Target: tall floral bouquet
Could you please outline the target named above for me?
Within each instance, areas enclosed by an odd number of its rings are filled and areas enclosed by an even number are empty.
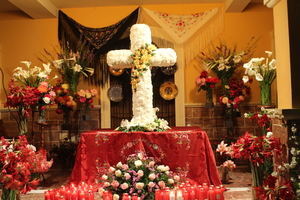
[[[227,86],[230,79],[231,78],[238,67],[242,66],[244,58],[249,55],[251,51],[251,46],[247,47],[244,51],[238,51],[236,47],[230,47],[223,43],[221,43],[217,45],[212,47],[208,52],[202,52],[200,56],[200,58],[209,70],[212,70],[218,77],[221,81],[223,88]]]
[[[52,70],[49,63],[47,64],[41,64],[43,65],[43,69],[40,67],[36,66],[32,67],[30,61],[22,61],[20,62],[26,66],[25,70],[21,67],[19,67],[15,68],[13,75],[13,80],[19,82],[21,85],[33,87],[38,87],[42,81],[43,82],[44,82],[48,80],[51,72]]]
[[[114,167],[110,167],[107,174],[103,175],[102,178],[104,189],[111,191],[115,197],[122,197],[122,194],[127,193],[131,195],[136,195],[143,199],[154,199],[154,193],[156,189],[163,189],[166,187],[173,188],[180,179],[178,175],[172,175],[168,166],[162,165],[157,165],[154,160],[154,159],[147,157],[142,153],[137,153],[139,154],[130,155],[127,160],[126,165],[120,162]]]
[[[248,76],[255,76],[256,80],[259,82],[261,93],[261,104],[264,105],[271,105],[271,85],[274,80],[276,77],[276,60],[273,58],[272,60],[272,52],[268,51],[264,51],[267,55],[266,59],[265,57],[257,58],[252,58],[249,62],[244,64],[243,66],[245,69],[245,75],[242,79],[246,82],[249,80]]]
[[[15,116],[16,121],[18,126],[20,136],[21,135],[25,134],[28,132],[27,119],[29,118],[32,107],[36,106],[39,100],[40,94],[37,88],[28,86],[24,87],[25,86],[21,87],[17,85],[16,85],[15,81],[12,80],[9,84],[9,90],[6,103],[5,102],[5,107],[11,108],[15,108],[17,112],[17,116]]]
[[[198,88],[198,91],[203,90],[207,91],[206,92],[206,103],[212,105],[213,105],[213,97],[212,93],[213,87],[214,89],[216,85],[219,81],[219,79],[215,77],[209,76],[207,71],[203,70],[200,74],[196,79],[196,84]]]
[[[2,189],[2,200],[15,200],[16,192],[17,191],[24,194],[33,189],[36,188],[39,183],[39,173],[43,173],[47,171],[52,165],[52,161],[47,161],[46,155],[46,151],[42,150],[36,151],[36,147],[29,145],[25,136],[19,136],[19,139],[7,140],[2,137],[0,141],[0,185]]]
[[[68,86],[72,96],[73,96],[73,98],[77,91],[77,87],[81,76],[82,75],[86,77],[93,75],[94,71],[94,69],[86,66],[86,62],[85,58],[81,57],[79,52],[73,53],[70,49],[66,48],[65,49],[61,49],[58,53],[58,60],[53,60],[53,64],[56,68],[59,74],[62,76],[63,84],[68,84]]]
[[[27,119],[30,115],[30,111],[34,111],[38,110],[40,113],[44,113],[45,107],[53,103],[54,101],[55,94],[52,90],[52,87],[49,83],[49,78],[51,71],[50,64],[43,64],[43,68],[36,66],[33,67],[29,61],[22,61],[26,68],[18,67],[14,70],[13,77],[9,85],[9,93],[7,99],[6,106],[17,109],[18,116],[16,121],[20,130],[20,134],[24,134],[27,133]],[[56,77],[52,78],[55,79]]]

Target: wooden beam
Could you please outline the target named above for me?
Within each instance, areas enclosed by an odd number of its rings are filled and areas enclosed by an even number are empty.
[[[225,11],[228,12],[242,12],[247,6],[251,1],[252,0],[225,0]]]
[[[27,1],[21,0],[7,0],[13,4],[28,15],[34,19],[45,18],[52,18],[57,16],[58,10],[53,3],[49,0],[25,0]]]

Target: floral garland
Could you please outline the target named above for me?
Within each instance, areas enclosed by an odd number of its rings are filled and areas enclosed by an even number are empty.
[[[155,45],[146,43],[144,47],[143,45],[141,48],[135,50],[133,54],[131,55],[133,67],[132,66],[131,77],[131,82],[133,90],[136,91],[137,87],[137,85],[140,81],[140,77],[142,76],[144,71],[145,71],[149,68],[150,64],[150,59],[154,56],[154,52],[157,48]]]

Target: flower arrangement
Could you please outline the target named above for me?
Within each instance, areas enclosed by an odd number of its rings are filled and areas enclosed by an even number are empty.
[[[140,76],[142,76],[144,71],[145,71],[149,68],[150,64],[150,60],[154,54],[155,50],[157,49],[155,45],[151,44],[145,44],[145,46],[143,46],[140,48],[134,51],[135,52],[131,55],[133,67],[132,66],[131,77],[131,82],[133,90],[135,91],[137,87],[137,84],[140,80]]]
[[[205,71],[202,71],[200,75],[196,78],[196,84],[198,88],[198,91],[202,90],[206,91],[206,106],[211,107],[209,106],[213,106],[213,97],[212,90],[219,81],[219,79],[215,77],[208,76],[208,72],[204,70]]]
[[[273,175],[269,175],[263,182],[263,184],[261,187],[257,187],[255,188],[256,192],[256,197],[260,200],[274,200],[272,199],[281,200],[287,200],[287,199],[291,200],[295,199],[295,195],[293,191],[291,182],[287,182],[283,184],[278,184],[278,177]]]
[[[140,125],[132,126],[132,124],[127,120],[123,120],[121,121],[121,125],[115,129],[117,130],[125,132],[134,132],[138,131],[143,132],[153,131],[160,132],[164,131],[171,128],[168,126],[168,122],[166,120],[158,118],[156,118],[155,117],[154,122],[146,124],[147,125],[141,126]]]
[[[87,105],[91,106],[93,102],[93,98],[97,95],[97,91],[96,89],[92,89],[84,90],[83,89],[79,90],[76,94],[76,97],[77,101],[83,104],[87,104]]]
[[[34,146],[28,144],[27,140],[25,136],[19,136],[18,139],[8,140],[1,136],[0,145],[0,184],[3,190],[2,199],[6,199],[17,191],[25,194],[26,193],[36,187],[39,183],[39,178],[38,173],[43,173],[47,171],[52,165],[52,160],[47,162],[46,154],[46,150],[40,150],[36,152],[36,150]]]
[[[35,107],[40,99],[40,93],[36,87],[26,86],[18,86],[15,81],[11,80],[9,84],[9,91],[7,96],[7,100],[5,104],[5,107],[11,108],[15,108],[17,111],[17,116],[15,117],[18,127],[20,136],[21,135],[25,134],[28,132],[27,125],[27,120],[33,107]]]
[[[238,52],[236,47],[230,47],[223,43],[221,43],[214,46],[207,52],[201,52],[200,59],[206,66],[208,69],[213,71],[218,77],[221,81],[222,82],[222,86],[225,87],[228,83],[228,82],[233,75],[237,68],[243,64],[243,60],[250,54],[252,46],[247,47],[244,51],[242,51]]]
[[[77,91],[77,87],[81,76],[82,75],[86,77],[91,76],[94,74],[94,69],[85,66],[85,61],[83,57],[81,57],[79,52],[75,53],[66,48],[66,49],[60,51],[58,54],[59,59],[53,61],[53,65],[54,65],[58,72],[62,77],[63,83],[69,85],[69,89],[72,96],[74,96],[75,95]]]
[[[218,78],[209,76],[207,71],[203,70],[200,74],[196,79],[196,84],[198,87],[198,91],[203,90],[207,91],[212,89],[216,87],[215,86],[219,81],[219,79]]]
[[[37,87],[41,84],[40,83],[48,80],[51,72],[52,70],[49,63],[47,64],[42,64],[44,69],[41,68],[37,66],[32,67],[30,61],[22,61],[20,62],[26,66],[26,70],[21,67],[19,67],[15,68],[13,75],[13,80],[20,83],[21,85],[33,87]]]
[[[121,197],[122,193],[127,193],[131,195],[136,194],[142,199],[154,199],[154,193],[156,189],[163,189],[167,187],[173,188],[179,180],[179,176],[175,175],[173,176],[168,166],[162,165],[157,165],[153,159],[145,156],[143,153],[139,153],[128,156],[126,164],[120,162],[114,167],[110,167],[107,174],[103,175],[102,178],[104,189],[112,192],[116,197]]]
[[[253,136],[247,132],[242,136],[234,143],[229,146],[223,142],[223,144],[218,147],[218,152],[227,154],[232,158],[237,159],[249,160],[250,161],[253,178],[253,186],[257,187],[261,186],[264,178],[272,173],[273,167],[272,162],[272,158],[274,154],[280,154],[282,150],[281,145],[279,138],[275,138],[271,133],[266,136]]]
[[[267,55],[267,57],[265,58],[252,58],[249,62],[244,64],[243,66],[245,69],[245,75],[243,79],[246,83],[249,79],[248,76],[255,76],[256,79],[259,83],[261,91],[261,104],[264,105],[271,105],[271,90],[270,88],[272,83],[276,77],[276,61],[275,59],[271,59],[272,57],[272,52],[268,51],[264,51]]]
[[[72,95],[70,94],[69,85],[65,83],[63,84],[59,82],[58,82],[56,86],[55,85],[54,90],[56,94],[55,102],[56,102],[58,106],[56,110],[56,111],[58,114],[62,114],[63,112],[67,112],[73,110],[73,108],[77,106],[77,104]]]
[[[249,95],[250,93],[250,87],[244,84],[243,80],[231,79],[226,87],[225,94],[219,98],[219,100],[220,104],[225,106],[225,116],[226,118],[230,118],[234,116],[235,114],[239,112],[238,108],[239,104],[245,100],[245,97]]]

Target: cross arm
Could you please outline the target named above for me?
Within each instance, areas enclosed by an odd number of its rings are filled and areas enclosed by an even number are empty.
[[[176,53],[173,49],[169,48],[159,48],[154,52],[154,56],[151,59],[151,66],[155,66],[166,67],[174,65],[176,63],[177,57]]]
[[[128,50],[112,50],[107,53],[107,64],[111,67],[119,69],[127,68],[131,68],[132,64],[132,58],[131,60],[132,51]]]

